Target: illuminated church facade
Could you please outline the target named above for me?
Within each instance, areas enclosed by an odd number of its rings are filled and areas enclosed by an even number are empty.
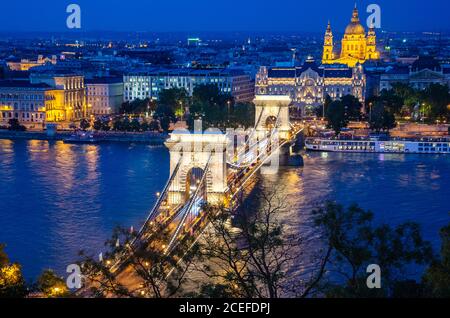
[[[380,54],[376,47],[376,36],[374,27],[370,27],[366,35],[365,29],[361,23],[360,23],[358,10],[355,5],[350,23],[346,28],[344,35],[341,42],[341,50],[340,54],[335,53],[334,38],[330,22],[325,33],[322,64],[344,64],[350,67],[354,67],[358,64],[362,64],[371,60],[377,60],[380,58]]]
[[[338,99],[346,95],[353,95],[363,103],[365,99],[365,92],[366,78],[362,66],[350,67],[341,64],[325,65],[317,65],[312,58],[308,58],[302,66],[290,67],[271,67],[261,66],[256,76],[256,95],[289,95],[293,104],[304,115],[314,114],[316,109],[322,107],[327,95],[334,100]]]
[[[372,27],[366,35],[364,27],[360,24],[358,11],[355,6],[350,24],[347,26],[345,34],[342,40],[342,48],[340,54],[335,54],[335,49],[333,41],[333,34],[329,23],[325,36],[322,64],[317,64],[312,57],[307,58],[301,66],[283,67],[271,67],[261,66],[256,76],[255,91],[256,95],[289,95],[292,101],[292,105],[301,111],[302,115],[314,114],[318,108],[323,106],[327,95],[333,100],[341,98],[346,95],[352,95],[359,99],[361,103],[365,103],[366,83],[366,77],[362,64],[368,61],[380,59],[380,55],[376,48],[376,35]]]

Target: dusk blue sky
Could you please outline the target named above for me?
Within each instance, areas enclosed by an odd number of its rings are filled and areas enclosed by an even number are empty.
[[[271,1],[259,0],[130,0],[2,0],[1,6],[2,14],[1,31],[66,31],[65,23],[67,15],[65,11],[67,5],[71,3],[80,4],[82,11],[82,30],[87,31],[107,30],[112,31],[264,31],[323,32],[329,18],[335,31],[342,32],[349,20],[356,0],[275,0]],[[356,1],[362,17],[367,19],[366,6],[374,2],[382,7],[382,29],[397,31],[450,31],[450,0],[372,0],[370,1]]]

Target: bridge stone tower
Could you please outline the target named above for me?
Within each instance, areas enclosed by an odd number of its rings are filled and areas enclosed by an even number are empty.
[[[226,136],[219,132],[189,133],[191,132],[187,131],[175,131],[165,143],[170,152],[170,175],[174,174],[172,183],[168,193],[168,204],[172,205],[176,205],[185,203],[188,189],[188,180],[190,171],[195,168],[202,169],[202,173],[204,173],[209,160],[209,167],[206,173],[206,192],[207,202],[211,204],[219,204],[223,202],[225,191],[227,187],[227,174],[226,147],[228,142]]]
[[[278,128],[279,138],[286,139],[289,137],[290,126],[289,117],[289,106],[291,103],[291,98],[286,95],[256,95],[254,100],[255,108],[255,127],[259,137],[264,135],[270,128]]]

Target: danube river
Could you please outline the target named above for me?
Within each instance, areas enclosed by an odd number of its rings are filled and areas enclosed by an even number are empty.
[[[139,144],[109,143],[98,145],[68,145],[61,142],[14,140],[0,140],[0,241],[7,244],[6,250],[12,260],[20,262],[28,279],[35,278],[44,268],[52,268],[63,274],[67,265],[77,259],[78,250],[84,249],[95,254],[102,252],[104,242],[109,236],[116,225],[138,228],[156,200],[156,192],[161,191],[168,177],[169,155],[165,148]],[[438,233],[439,229],[450,222],[450,156],[428,155],[309,153],[305,157],[305,166],[301,168],[284,168],[276,176],[261,176],[258,184],[280,189],[287,198],[290,208],[283,217],[299,235],[309,240],[317,239],[311,220],[311,210],[329,199],[346,204],[357,202],[363,207],[374,212],[376,221],[394,225],[407,221],[414,221],[421,224],[424,236],[438,249],[440,243]]]

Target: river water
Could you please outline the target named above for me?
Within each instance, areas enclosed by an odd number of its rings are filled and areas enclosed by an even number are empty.
[[[44,268],[52,268],[63,274],[66,266],[76,260],[79,249],[84,249],[93,253],[100,253],[106,240],[116,225],[138,228],[146,217],[168,177],[169,167],[169,155],[166,148],[139,144],[111,143],[96,145],[70,145],[59,142],[16,140],[0,140],[0,241],[7,244],[7,252],[12,260],[20,262],[28,279],[34,279]],[[309,240],[317,239],[317,232],[311,225],[311,210],[327,200],[335,200],[344,204],[355,202],[374,212],[376,222],[396,225],[406,221],[417,221],[422,227],[424,237],[432,242],[435,247],[439,247],[439,229],[450,222],[450,156],[437,155],[356,154],[321,153],[308,153],[305,157],[305,165],[301,168],[282,168],[277,175],[260,176],[258,186],[266,186],[279,189],[286,196],[289,207],[282,217],[300,235]]]

